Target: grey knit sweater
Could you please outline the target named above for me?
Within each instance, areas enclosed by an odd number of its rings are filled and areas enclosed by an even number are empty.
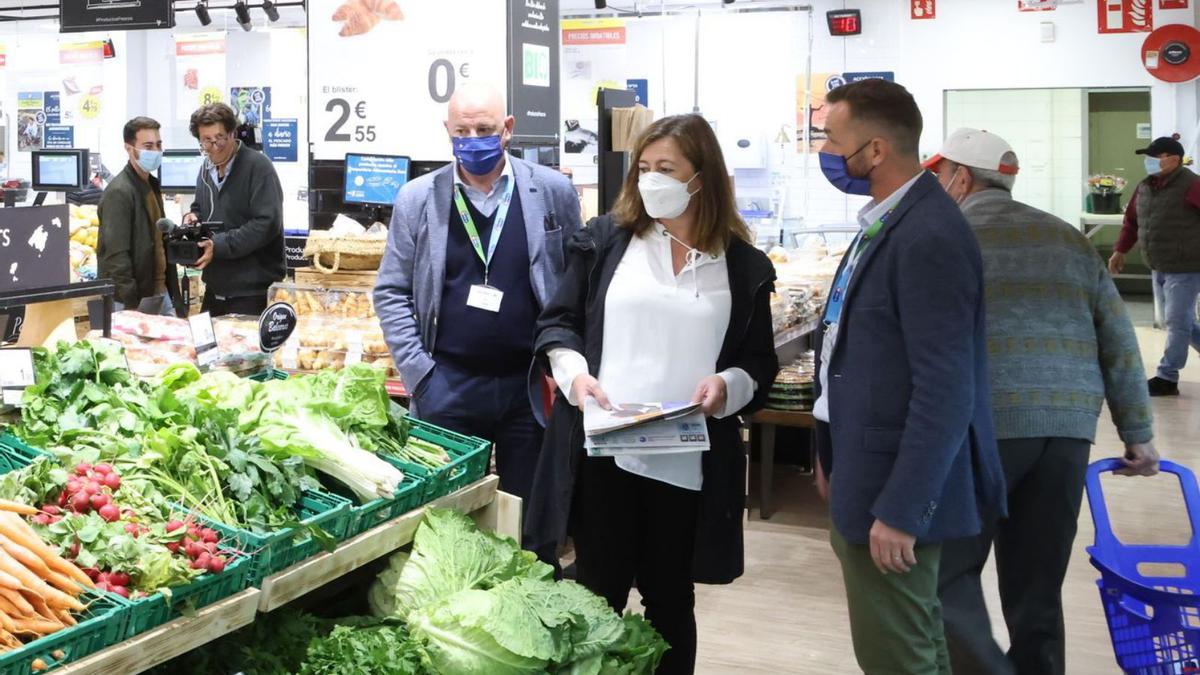
[[[1078,230],[1052,215],[1016,201],[1004,190],[988,189],[967,197],[961,209],[977,236],[984,261],[989,362],[994,420],[998,438],[1066,437],[1094,441],[1101,405],[1106,399],[1121,439],[1126,443],[1148,442],[1152,437],[1152,414],[1141,357],[1135,334],[1124,305],[1098,253]]]

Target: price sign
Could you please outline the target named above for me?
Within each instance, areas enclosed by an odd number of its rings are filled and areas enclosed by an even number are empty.
[[[223,101],[221,90],[215,87],[206,87],[199,92],[199,103],[201,106],[219,103]]]
[[[89,120],[97,118],[100,114],[101,110],[101,101],[99,97],[95,95],[90,94],[83,97],[81,101],[79,110],[82,117]]]
[[[35,383],[35,372],[32,350],[27,348],[0,349],[0,404],[7,406],[19,406],[25,389]]]
[[[298,319],[294,308],[288,303],[279,302],[272,305],[264,311],[260,318],[259,324],[260,338],[260,349],[264,352],[273,352],[286,344],[297,327]]]
[[[201,314],[190,316],[188,319],[191,330],[200,368],[204,370],[220,359],[220,353],[211,316],[207,311]]]
[[[351,332],[347,338],[347,351],[344,363],[347,366],[362,362],[363,346],[363,335],[359,332]]]
[[[442,128],[449,99],[465,82],[487,82],[504,91],[507,77],[506,3],[475,0],[440,0],[436,2],[403,3],[403,14],[385,15],[372,24],[332,19],[343,14],[332,11],[312,11],[307,34],[310,53],[323,55],[310,63],[309,94],[313,112],[313,156],[317,159],[343,159],[346,153],[371,153],[386,148],[395,153],[430,160],[451,159],[450,145]],[[386,68],[387,77],[378,76]]]

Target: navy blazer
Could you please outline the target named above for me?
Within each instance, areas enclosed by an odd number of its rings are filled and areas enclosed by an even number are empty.
[[[977,241],[960,211],[931,173],[924,173],[901,200],[883,230],[865,250],[850,281],[828,376],[830,424],[818,423],[817,443],[823,467],[830,479],[830,506],[833,525],[849,542],[864,544],[876,519],[929,543],[977,535],[984,521],[1006,514],[1006,494],[991,415],[986,345],[982,260]],[[818,364],[825,328],[818,334]]]

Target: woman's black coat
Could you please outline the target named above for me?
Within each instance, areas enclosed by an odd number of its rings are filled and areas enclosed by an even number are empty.
[[[747,372],[758,385],[754,399],[735,416],[708,420],[711,449],[703,457],[703,484],[699,509],[693,579],[700,583],[730,583],[743,573],[743,514],[745,506],[746,459],[738,417],[762,409],[778,369],[769,303],[775,277],[773,265],[761,251],[736,238],[726,252],[732,302],[730,320],[716,366],[716,373],[735,366]],[[568,266],[555,296],[538,320],[535,350],[546,372],[550,372],[547,355],[550,349],[565,347],[585,355],[591,375],[598,376],[602,352],[605,301],[608,287],[633,235],[629,229],[617,227],[609,216],[603,216],[575,234],[568,244]],[[547,562],[553,562],[556,547],[565,539],[579,462],[585,459],[581,412],[560,395],[554,403],[525,516],[525,545]]]

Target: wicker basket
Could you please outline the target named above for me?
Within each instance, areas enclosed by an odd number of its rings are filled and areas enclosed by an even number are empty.
[[[323,236],[319,233],[313,232],[308,239],[302,255],[312,258],[314,267],[323,273],[333,273],[343,270],[361,271],[378,269],[387,245],[387,239],[383,237],[347,237]]]

